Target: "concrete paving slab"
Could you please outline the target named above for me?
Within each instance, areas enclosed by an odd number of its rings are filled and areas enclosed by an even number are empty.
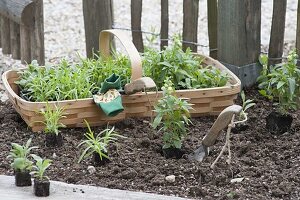
[[[183,198],[146,193],[126,191],[124,190],[110,189],[99,187],[90,186],[84,185],[80,185],[68,184],[61,182],[51,181],[50,190],[50,197],[35,197],[33,193],[33,186],[25,187],[16,187],[14,184],[14,176],[8,176],[0,175],[0,200],[33,200],[37,199],[54,200],[108,200],[188,200]]]

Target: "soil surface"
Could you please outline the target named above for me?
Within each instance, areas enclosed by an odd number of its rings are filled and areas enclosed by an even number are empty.
[[[273,135],[265,129],[265,118],[273,109],[272,104],[262,97],[260,97],[255,89],[248,89],[246,93],[246,98],[255,99],[257,105],[249,111],[248,129],[234,132],[231,136],[231,146],[232,160],[231,165],[226,164],[227,152],[221,158],[213,171],[210,166],[219,154],[224,144],[225,134],[221,136],[211,150],[209,156],[201,163],[188,161],[187,155],[197,148],[201,140],[212,125],[216,117],[204,117],[192,119],[193,125],[189,126],[189,134],[184,141],[183,146],[184,156],[180,159],[166,159],[162,156],[161,149],[162,144],[161,135],[154,132],[149,125],[149,119],[130,119],[116,124],[116,130],[127,138],[119,140],[116,146],[109,147],[111,161],[103,166],[96,167],[96,171],[91,175],[87,169],[92,163],[92,159],[88,159],[78,164],[77,162],[81,151],[77,146],[84,138],[85,128],[65,129],[61,131],[64,138],[63,147],[45,147],[45,135],[41,133],[34,133],[30,131],[25,123],[8,102],[0,104],[0,174],[13,175],[13,171],[6,157],[11,147],[11,142],[23,143],[32,137],[34,145],[40,146],[33,153],[52,159],[53,163],[48,172],[49,179],[76,184],[86,184],[119,189],[147,192],[200,199],[296,199],[300,199],[300,111],[292,113],[294,119],[291,131],[280,135]],[[175,182],[166,182],[166,176],[175,175]],[[245,178],[240,182],[231,183],[232,178]],[[97,134],[106,127],[92,128]]]

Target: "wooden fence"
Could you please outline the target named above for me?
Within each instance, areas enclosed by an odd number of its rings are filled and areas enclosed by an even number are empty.
[[[29,63],[33,60],[37,60],[39,64],[43,65],[45,60],[44,51],[44,38],[43,15],[43,0],[0,0],[0,44],[2,48],[2,54],[12,54],[12,59],[20,59],[22,63]]]
[[[242,81],[244,86],[249,86],[255,83],[256,78],[259,74],[261,67],[258,63],[258,58],[261,52],[261,40],[260,36],[261,30],[261,0],[207,0],[208,35],[209,41],[210,56],[219,60],[237,75]],[[92,49],[98,50],[98,34],[101,30],[113,28],[113,4],[112,0],[83,0],[84,8],[86,37],[87,41],[87,55],[91,56]],[[287,0],[273,0],[273,12],[271,32],[269,48],[269,64],[280,63],[283,52],[285,21]],[[183,41],[191,41],[188,43],[183,43],[183,48],[190,47],[195,53],[197,50],[197,44],[199,0],[183,0],[183,31],[182,35]],[[141,24],[142,8],[143,0],[131,0],[131,25],[133,41],[137,49],[142,52],[144,48],[142,37],[143,34]],[[168,44],[167,39],[169,35],[169,6],[172,6],[172,1],[165,0],[161,0],[161,28],[160,35],[162,48]],[[296,47],[300,50],[300,3],[298,3],[298,15]],[[114,1],[114,3],[122,3],[122,1]],[[90,24],[92,18],[94,22]]]

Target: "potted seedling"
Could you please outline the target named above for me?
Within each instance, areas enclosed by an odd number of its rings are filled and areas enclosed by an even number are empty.
[[[12,143],[12,148],[8,156],[8,158],[12,158],[13,160],[12,164],[10,165],[13,167],[15,176],[15,185],[18,186],[31,186],[31,178],[30,171],[32,168],[32,163],[28,158],[29,155],[31,150],[37,148],[39,148],[35,146],[31,147],[30,146],[32,140],[30,138],[26,143],[25,145],[20,145],[16,143]]]
[[[34,170],[30,173],[34,176],[34,194],[39,197],[44,197],[49,196],[50,190],[50,181],[48,177],[44,175],[44,174],[46,170],[51,164],[52,161],[48,159],[43,159],[40,157],[36,155],[32,155],[32,156],[36,162],[36,163],[33,167]]]
[[[91,156],[93,156],[93,161],[94,165],[99,166],[103,165],[108,162],[110,161],[108,154],[108,145],[117,141],[117,138],[120,137],[124,138],[125,137],[118,134],[114,131],[114,127],[110,128],[112,129],[107,128],[99,133],[99,134],[95,136],[93,131],[91,129],[87,121],[85,120],[86,125],[88,129],[88,131],[85,135],[86,139],[79,144],[78,147],[82,146],[86,146],[80,157],[78,163],[87,158]]]
[[[163,96],[155,106],[156,116],[152,124],[153,128],[156,129],[161,123],[162,125],[158,132],[161,130],[163,131],[163,140],[164,144],[162,148],[163,154],[166,158],[172,158],[174,157],[178,159],[184,154],[181,150],[183,137],[184,138],[187,133],[186,125],[190,123],[190,118],[189,120],[190,115],[189,110],[192,109],[191,105],[187,101],[183,99],[179,99],[178,97],[174,96],[175,90],[171,81],[169,78],[167,78],[163,87],[162,86]]]
[[[45,140],[46,146],[62,146],[63,142],[63,138],[59,130],[59,128],[62,128],[66,126],[58,121],[66,116],[63,116],[63,114],[64,108],[60,107],[59,107],[55,105],[55,108],[52,110],[49,104],[47,103],[45,109],[41,109],[40,113],[43,115],[44,119],[45,120],[41,122],[45,125],[44,133],[46,134],[46,138]]]
[[[280,134],[287,132],[290,129],[293,119],[289,111],[296,110],[299,108],[300,86],[300,69],[297,68],[297,55],[295,51],[292,51],[289,55],[287,59],[287,63],[283,63],[278,65],[268,67],[267,64],[268,57],[264,56],[261,57],[261,62],[263,65],[263,69],[259,78],[258,79],[260,91],[259,91],[262,95],[275,102],[276,109],[269,114],[266,119],[266,127],[271,133]]]

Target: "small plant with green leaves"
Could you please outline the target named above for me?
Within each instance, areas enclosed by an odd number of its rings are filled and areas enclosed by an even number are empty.
[[[261,89],[259,90],[260,94],[266,97],[271,100],[275,101],[278,107],[278,111],[283,114],[287,114],[289,110],[296,110],[299,108],[300,92],[300,70],[297,66],[297,59],[298,57],[295,51],[292,51],[288,56],[286,63],[280,64],[273,66],[268,66],[268,57],[265,55],[260,57],[260,61],[263,65],[263,69],[260,75],[257,80],[259,84],[258,87]]]
[[[70,61],[63,59],[58,65],[47,65],[44,67],[39,66],[36,61],[32,61],[25,70],[20,70],[18,73],[21,78],[14,82],[20,87],[20,96],[29,101],[37,102],[50,101],[71,100],[76,99],[91,98],[93,94],[97,93],[104,79],[114,73],[120,74],[122,87],[123,86],[130,81],[131,73],[130,62],[127,56],[120,54],[114,53],[114,55],[110,58],[105,59],[101,56],[94,55],[94,58],[84,58],[80,57],[80,61],[77,63],[71,63]]]
[[[239,115],[238,118],[239,121],[245,121],[243,122],[247,121],[248,117],[247,118],[248,114],[246,111],[250,108],[256,105],[256,103],[252,102],[255,100],[249,99],[246,100],[245,94],[244,91],[241,91],[242,106],[242,110]]]
[[[87,121],[85,120],[86,126],[87,124],[88,132],[84,134],[86,139],[79,144],[78,147],[82,146],[86,146],[80,157],[78,161],[78,163],[94,154],[95,163],[99,157],[101,162],[104,158],[109,159],[108,152],[108,145],[111,143],[115,143],[118,139],[119,138],[124,138],[124,136],[118,135],[113,126],[111,129],[107,128],[99,133],[96,137],[94,133],[91,129]]]
[[[30,147],[32,139],[30,138],[26,143],[25,145],[21,145],[16,143],[12,143],[12,148],[7,158],[12,159],[13,159],[13,161],[11,165],[15,171],[25,172],[26,171],[30,171],[32,167],[32,163],[29,159],[30,151],[39,147],[35,146]]]
[[[153,128],[155,129],[162,124],[162,128],[158,129],[163,131],[163,143],[164,141],[163,149],[174,148],[181,149],[183,138],[187,135],[187,130],[186,125],[190,123],[190,115],[189,110],[192,109],[192,104],[190,104],[185,100],[179,98],[175,96],[175,90],[171,80],[167,78],[163,87],[162,86],[163,96],[155,106],[156,116],[152,124]]]
[[[41,110],[39,113],[43,115],[44,119],[44,121],[42,122],[45,126],[44,132],[46,133],[59,135],[59,128],[63,128],[66,127],[66,126],[58,121],[61,120],[61,119],[67,117],[63,115],[64,108],[63,107],[59,107],[55,104],[53,110],[51,107],[48,102],[46,105],[45,109],[41,109]]]
[[[35,178],[41,181],[45,181],[49,180],[49,177],[44,175],[46,170],[46,169],[50,167],[52,161],[48,159],[43,159],[39,156],[32,154],[34,155],[31,155],[36,162],[34,166],[33,164],[33,171],[31,173]]]
[[[212,66],[202,66],[202,58],[193,54],[189,48],[185,51],[182,50],[181,40],[179,36],[175,36],[173,39],[173,44],[167,47],[163,50],[159,51],[153,48],[146,48],[143,57],[143,63],[144,75],[152,78],[158,87],[161,88],[164,84],[165,77],[170,77],[170,79],[174,85],[175,89],[194,89],[203,88],[218,87],[225,86],[229,79],[229,75]]]
[[[32,155],[32,156],[35,161],[35,165],[33,166],[33,170],[31,173],[34,177],[34,194],[37,196],[42,197],[49,196],[50,190],[50,182],[49,177],[45,175],[46,170],[50,167],[52,161],[48,159],[43,159],[39,156],[35,155]]]

